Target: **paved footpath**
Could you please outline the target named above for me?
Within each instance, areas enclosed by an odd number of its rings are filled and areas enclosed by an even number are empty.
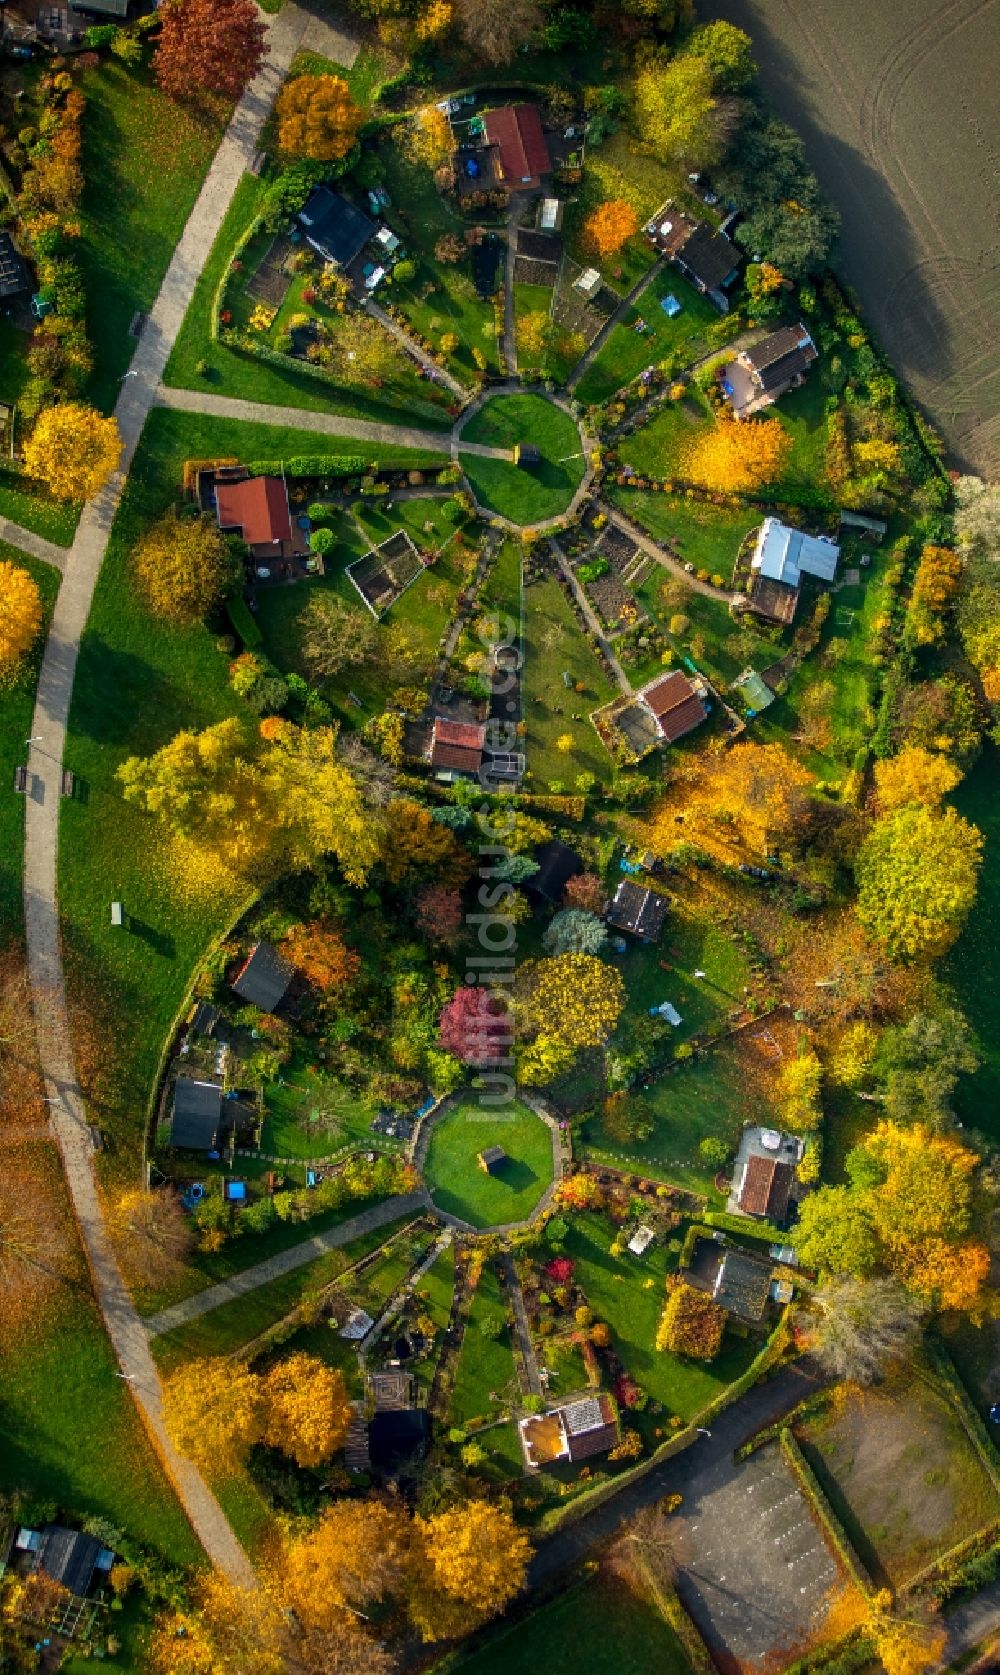
[[[149,1317],[142,1323],[149,1338],[164,1334],[303,1266],[369,1232],[407,1215],[420,1213],[431,1207],[427,1193],[423,1190],[390,1198],[323,1232],[316,1234],[294,1246]]]
[[[289,3],[268,22],[270,57],[239,103],[181,237],[123,383],[116,414],[124,445],[121,467],[100,495],[86,505],[68,555],[40,670],[29,763],[36,789],[26,802],[24,891],[28,966],[39,1051],[52,1122],[97,1301],[118,1360],[164,1468],[207,1555],[231,1580],[249,1588],[256,1584],[253,1568],[214,1496],[197,1469],[174,1449],[164,1426],[160,1382],[143,1323],[120,1274],[106,1230],[67,1015],[59,928],[57,867],[61,773],[78,651],[126,475],[195,285],[237,187],[254,154],[274,97],[311,21],[295,4]]]
[[[65,568],[69,552],[68,548],[60,546],[5,518],[0,518],[0,540],[18,548],[30,555],[51,565],[61,571]]]
[[[155,400],[158,405],[181,411],[299,430],[399,447],[430,450],[447,455],[451,445],[451,427],[436,431],[426,431],[404,423],[397,425],[385,424],[312,410],[263,404],[204,391],[192,391],[163,386],[156,393]]]

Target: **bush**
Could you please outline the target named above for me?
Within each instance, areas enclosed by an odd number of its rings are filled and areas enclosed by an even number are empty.
[[[676,636],[682,636],[690,629],[690,619],[685,613],[677,613],[672,615],[669,621],[669,629],[670,633]]]
[[[335,539],[333,531],[325,527],[312,529],[309,535],[309,544],[311,551],[320,555],[325,555],[331,552],[335,544]]]

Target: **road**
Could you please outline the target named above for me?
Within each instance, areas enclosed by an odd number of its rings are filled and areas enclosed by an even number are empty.
[[[212,1562],[235,1583],[251,1588],[257,1582],[250,1562],[200,1471],[175,1450],[164,1425],[161,1386],[144,1327],[122,1278],[106,1230],[83,1097],[78,1080],[66,1005],[58,906],[58,851],[61,771],[79,648],[126,476],[199,275],[237,187],[254,154],[278,88],[313,21],[289,0],[282,12],[268,21],[269,58],[238,104],[178,244],[137,347],[115,411],[124,446],[121,466],[101,494],[85,506],[72,547],[64,556],[64,573],[43,655],[37,691],[29,764],[34,791],[26,800],[24,892],[28,974],[32,992],[40,1063],[50,1104],[51,1120],[96,1298],[121,1369],[153,1443],[196,1534]]]
[[[763,85],[778,113],[801,133],[824,190],[843,216],[836,264],[860,297],[876,336],[937,428],[943,433],[959,467],[1000,475],[1000,361],[995,348],[1000,291],[1000,198],[995,187],[1000,159],[996,122],[997,41],[1000,36],[1000,0],[779,0],[703,0],[698,16],[725,18],[751,34]]]

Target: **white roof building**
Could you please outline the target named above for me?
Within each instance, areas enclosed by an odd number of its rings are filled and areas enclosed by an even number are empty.
[[[633,1234],[628,1243],[628,1249],[633,1255],[642,1256],[655,1238],[655,1233],[654,1229],[645,1224],[641,1224]]]
[[[767,517],[761,525],[750,567],[762,576],[793,588],[799,587],[801,575],[808,574],[828,583],[834,581],[839,557],[839,546],[828,537],[808,535],[783,524],[775,517]]]

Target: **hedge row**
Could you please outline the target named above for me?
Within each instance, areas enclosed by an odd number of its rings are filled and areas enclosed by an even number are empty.
[[[694,1675],[717,1675],[717,1670],[699,1630],[685,1608],[673,1584],[668,1579],[655,1577],[646,1560],[642,1557],[640,1564],[643,1580],[661,1615],[672,1630],[680,1644]]]
[[[262,633],[242,597],[232,596],[226,600],[226,609],[232,627],[241,640],[246,650],[252,650],[262,643]]]
[[[854,1675],[858,1671],[866,1670],[876,1664],[877,1656],[874,1642],[860,1634],[856,1628],[834,1645],[819,1648],[793,1663],[785,1670],[784,1675]]]
[[[703,1218],[708,1227],[755,1239],[765,1243],[785,1244],[788,1239],[788,1232],[765,1221],[721,1211],[706,1211]]]
[[[852,1582],[864,1598],[869,1598],[873,1591],[873,1582],[854,1549],[843,1527],[833,1512],[816,1478],[787,1423],[780,1431],[780,1446],[785,1460],[804,1495],[815,1518]]]
[[[323,476],[347,476],[358,475],[379,469],[376,464],[360,456],[340,455],[302,455],[283,460],[272,459],[248,463],[247,469],[254,475],[284,476],[294,478],[309,478]]]
[[[968,1438],[995,1489],[1000,1493],[1000,1456],[980,1415],[970,1398],[943,1346],[929,1333],[925,1341],[926,1354],[937,1377],[945,1387]]]
[[[825,1412],[829,1402],[830,1392],[825,1388],[809,1395],[797,1407],[777,1421],[755,1433],[735,1451],[735,1459],[743,1461],[768,1443],[778,1440],[783,1429],[790,1428],[796,1424],[818,1416]]]
[[[941,1604],[958,1592],[981,1588],[994,1580],[1000,1568],[1000,1520],[995,1520],[935,1559],[907,1583],[904,1591],[908,1595],[928,1589]]]

